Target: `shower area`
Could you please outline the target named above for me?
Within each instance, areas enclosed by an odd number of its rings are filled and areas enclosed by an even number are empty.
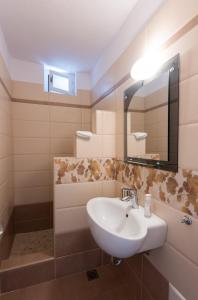
[[[9,269],[18,268],[35,263],[44,261],[49,259],[53,257],[53,229],[46,226],[45,228],[36,230],[32,228],[27,228],[27,226],[24,230],[16,231],[15,223],[12,227],[13,236],[9,238],[13,240],[10,241],[10,250],[9,248],[6,254],[6,250],[2,258],[0,268],[1,272],[11,270]]]
[[[19,81],[11,81],[5,64],[0,55],[0,267],[1,289],[2,293],[53,279],[55,270],[53,215],[53,157],[71,157],[74,153],[74,146],[73,139],[77,130],[90,130],[91,124],[91,111],[88,105],[81,107],[68,105],[68,99],[63,95],[43,92],[43,84],[38,84]],[[83,91],[85,104],[90,102],[90,91]],[[75,100],[80,103],[82,96],[81,90]]]
[[[8,292],[29,285],[44,281],[47,271],[41,276],[41,268],[51,265],[54,259],[53,211],[53,197],[52,162],[54,154],[50,152],[50,140],[49,105],[41,105],[35,102],[31,103],[13,98],[13,94],[16,88],[22,91],[21,83],[5,82],[0,79],[0,191],[0,267],[1,289],[1,293]],[[28,96],[34,98],[34,92]],[[45,96],[43,91],[41,97]],[[4,68],[4,73],[8,76]],[[12,84],[12,90],[9,88]]]

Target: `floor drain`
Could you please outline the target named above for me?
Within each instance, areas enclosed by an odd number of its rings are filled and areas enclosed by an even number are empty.
[[[112,265],[117,266],[119,266],[122,262],[123,260],[120,258],[115,257],[111,256],[111,261]]]
[[[96,269],[92,269],[94,270],[90,270],[86,272],[87,277],[89,281],[94,280],[100,277],[99,276],[99,275]]]

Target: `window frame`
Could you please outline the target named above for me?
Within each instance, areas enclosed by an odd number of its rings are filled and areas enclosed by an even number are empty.
[[[49,70],[48,79],[48,92],[57,93],[65,95],[75,96],[76,94],[76,78],[75,73],[60,73],[55,71]],[[55,75],[63,78],[67,78],[69,82],[69,91],[68,91],[54,87],[53,84],[53,76]]]

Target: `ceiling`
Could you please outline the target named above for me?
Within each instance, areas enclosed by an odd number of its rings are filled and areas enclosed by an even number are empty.
[[[107,46],[112,42],[134,7],[139,0],[42,0],[0,0],[0,24],[2,28],[8,48],[12,56],[18,59],[42,63],[65,69],[69,71],[84,72],[92,69]]]

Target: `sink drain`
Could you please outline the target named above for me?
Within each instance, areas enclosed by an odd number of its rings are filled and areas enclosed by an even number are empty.
[[[118,266],[122,263],[122,259],[121,258],[113,257],[112,255],[111,260],[112,265],[117,266]]]

